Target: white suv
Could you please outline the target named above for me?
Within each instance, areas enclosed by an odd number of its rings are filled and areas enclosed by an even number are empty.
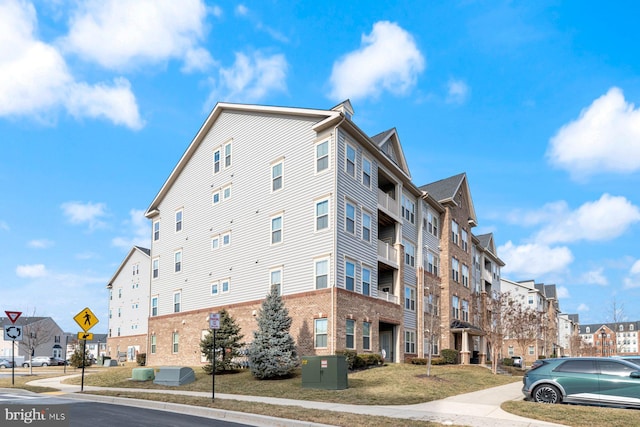
[[[27,360],[24,361],[22,365],[24,368],[29,367],[30,364],[35,367],[38,366],[45,366],[56,365],[57,363],[53,361],[51,357],[45,356],[36,356],[31,359],[31,361]]]

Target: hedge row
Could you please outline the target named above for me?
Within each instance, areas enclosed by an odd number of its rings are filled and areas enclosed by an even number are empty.
[[[350,370],[364,369],[365,368],[384,364],[384,360],[382,358],[380,354],[374,353],[357,354],[357,352],[353,350],[343,350],[339,351],[336,351],[335,354],[345,356],[348,368]]]

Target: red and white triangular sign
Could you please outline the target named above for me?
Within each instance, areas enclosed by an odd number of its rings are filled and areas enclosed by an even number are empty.
[[[12,324],[15,323],[22,313],[23,312],[11,311],[5,311],[5,312],[7,315]]]

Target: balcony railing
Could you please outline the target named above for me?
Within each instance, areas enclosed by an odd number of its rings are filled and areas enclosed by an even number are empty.
[[[399,302],[399,297],[388,292],[386,292],[379,290],[377,296],[378,299],[384,300],[388,302],[393,302],[391,303],[398,304]]]
[[[392,214],[397,217],[399,216],[399,210],[398,206],[397,201],[388,194],[379,189],[378,190],[378,205]]]
[[[398,267],[398,253],[397,249],[392,246],[391,244],[378,240],[378,255],[379,259],[386,262],[386,263]]]

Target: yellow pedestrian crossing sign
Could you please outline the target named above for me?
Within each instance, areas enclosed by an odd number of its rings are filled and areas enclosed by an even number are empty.
[[[73,318],[80,327],[86,332],[98,323],[99,321],[89,308],[87,307],[80,312]]]

